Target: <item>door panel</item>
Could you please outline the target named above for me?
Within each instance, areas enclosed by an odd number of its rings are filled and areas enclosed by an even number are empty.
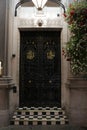
[[[61,66],[60,47],[60,32],[56,31],[21,31],[20,33],[21,37],[20,50],[20,106],[60,106],[61,102]]]

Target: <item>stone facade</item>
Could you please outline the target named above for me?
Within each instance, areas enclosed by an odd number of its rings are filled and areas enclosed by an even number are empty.
[[[12,100],[10,100],[12,96],[11,94],[11,90],[14,90],[12,88],[14,84],[12,83],[12,79],[9,77],[2,76],[4,77],[0,78],[0,126],[8,125],[9,123],[9,118],[11,110],[12,109],[8,109],[12,107],[10,107],[11,102],[10,101]]]
[[[0,1],[0,6],[2,7],[0,13],[0,17],[4,16],[3,19],[0,19],[0,47],[0,59],[3,63],[3,74],[1,78],[0,79],[0,115],[0,126],[4,126],[9,124],[9,119],[16,107],[19,106],[19,61],[20,57],[19,53],[20,49],[20,30],[41,29],[46,29],[50,28],[51,30],[54,29],[61,30],[61,107],[66,109],[68,116],[69,116],[70,124],[84,125],[87,124],[87,100],[86,102],[87,96],[87,81],[82,78],[71,77],[70,74],[69,65],[62,55],[62,47],[65,47],[66,43],[69,39],[69,30],[68,30],[66,22],[65,23],[62,13],[63,15],[63,10],[59,7],[51,8],[46,6],[42,12],[38,12],[34,7],[24,8],[26,7],[19,7],[17,11],[19,16],[15,17],[14,14],[15,6],[20,1],[16,0],[12,1],[13,0],[2,0],[4,1]],[[15,94],[12,87],[16,86],[17,90]],[[67,2],[69,1],[66,0],[62,1],[64,4],[69,3]],[[50,11],[52,12],[51,17],[50,16]],[[40,23],[42,23],[42,26],[39,26]],[[57,18],[57,14],[58,12],[59,16]]]
[[[5,64],[5,51],[3,51],[5,48],[6,43],[5,38],[6,35],[5,30],[5,22],[6,18],[5,20],[6,16],[6,0],[2,0],[4,1],[0,1],[0,19],[1,17],[0,22],[0,61],[4,62],[3,65]]]
[[[70,125],[71,124],[86,125],[87,123],[87,99],[86,101],[87,97],[87,79],[85,79],[81,77],[72,77],[68,79],[66,86],[68,93],[67,106],[66,106],[68,113],[70,121]]]

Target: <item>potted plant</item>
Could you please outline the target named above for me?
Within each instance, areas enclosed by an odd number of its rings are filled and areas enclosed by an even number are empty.
[[[75,74],[87,73],[87,1],[83,0],[85,1],[81,1],[79,2],[75,1],[71,4],[69,6],[65,14],[64,15],[65,19],[68,24],[68,26],[71,32],[71,36],[69,41],[68,41],[66,45],[66,49],[64,50],[63,48],[63,54],[67,59],[68,60],[70,61],[71,67],[72,72]]]

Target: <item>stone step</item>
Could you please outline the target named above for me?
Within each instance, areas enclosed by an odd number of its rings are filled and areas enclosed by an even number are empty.
[[[87,127],[76,126],[74,125],[75,126],[71,125],[50,125],[42,126],[38,125],[40,126],[10,126],[2,128],[0,128],[0,130],[87,130]]]
[[[38,125],[40,126],[10,126],[2,128],[0,128],[0,130],[87,130],[87,127],[76,126],[74,125],[75,126],[71,125],[48,125],[44,126]]]
[[[33,107],[27,108],[29,107],[25,107],[21,108],[17,108],[15,112],[14,113],[14,114],[10,122],[11,125],[26,125],[24,126],[31,125],[56,125],[60,124],[60,125],[64,124],[68,124],[68,119],[66,115],[65,116],[65,111],[63,109],[55,107],[43,107],[45,108],[41,107],[39,107],[35,108],[37,107]]]

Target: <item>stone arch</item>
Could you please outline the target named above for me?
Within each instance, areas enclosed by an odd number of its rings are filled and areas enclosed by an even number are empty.
[[[27,2],[31,2],[33,0],[22,0],[16,4],[15,9],[15,16],[17,16],[17,8],[21,5]],[[47,0],[52,2],[58,4],[59,7],[60,5],[63,9],[65,14],[65,6],[59,1],[61,0]]]

